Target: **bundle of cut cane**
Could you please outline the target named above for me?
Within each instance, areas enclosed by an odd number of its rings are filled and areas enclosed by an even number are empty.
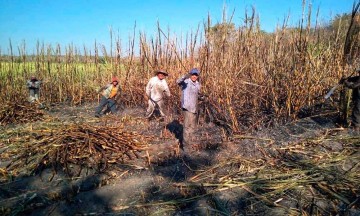
[[[60,126],[56,129],[43,129],[33,130],[30,137],[23,138],[28,140],[24,145],[18,148],[17,157],[8,165],[7,170],[15,174],[23,171],[40,172],[47,167],[52,167],[56,173],[60,168],[69,175],[80,174],[83,168],[93,169],[97,171],[103,171],[112,163],[122,163],[127,160],[132,160],[134,157],[139,158],[139,153],[147,148],[146,137],[130,132],[122,131],[118,127],[102,126],[94,126],[85,124],[78,124],[64,125]]]
[[[36,105],[31,104],[21,103],[11,101],[3,105],[0,109],[0,125],[6,125],[11,124],[34,122],[34,121],[43,120],[44,115],[43,111],[39,110]]]

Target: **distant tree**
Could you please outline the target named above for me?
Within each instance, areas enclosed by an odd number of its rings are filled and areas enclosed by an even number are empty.
[[[234,23],[230,23],[224,22],[226,23],[218,23],[208,29],[207,35],[207,39],[213,42],[215,42],[215,44],[223,43],[226,40],[233,37],[236,31],[235,29],[235,25]]]
[[[236,36],[236,33],[235,24],[230,22],[221,22],[223,23],[218,23],[211,27],[207,28],[206,37],[211,49],[214,51],[219,51],[224,54],[228,49],[231,41],[235,40]]]
[[[350,57],[355,58],[359,56],[360,50],[360,14],[358,13],[355,15],[353,21],[351,29],[349,29],[350,23],[351,23],[352,15],[351,13],[343,13],[345,14],[337,15],[335,16],[330,23],[330,24],[329,28],[334,31],[339,33],[338,37],[340,37],[342,41],[345,41],[347,35],[346,35],[348,32],[348,41],[345,45],[349,51],[349,53]]]
[[[334,30],[339,30],[346,33],[346,31],[348,28],[350,24],[351,18],[351,13],[346,13],[342,14],[339,14],[334,17],[330,22],[330,23],[329,27]],[[360,16],[358,13],[355,17],[354,22],[354,30],[355,30],[359,31],[360,27]]]

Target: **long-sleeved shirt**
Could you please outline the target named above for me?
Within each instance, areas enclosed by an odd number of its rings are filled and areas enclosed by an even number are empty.
[[[165,94],[168,97],[170,97],[170,91],[167,83],[165,79],[160,80],[157,76],[153,76],[149,81],[146,87],[146,95],[152,100],[156,102],[162,100]]]
[[[28,80],[27,83],[27,87],[30,89],[39,89],[40,87],[41,81],[38,80],[34,81]]]
[[[348,79],[344,81],[345,86],[347,86],[349,88],[353,89],[353,101],[359,103],[360,103],[360,76],[357,76],[349,78]],[[360,105],[360,104],[358,105],[359,107]]]
[[[101,89],[103,89],[102,94],[105,98],[109,99],[110,98],[114,98],[119,95],[121,90],[120,91],[120,87],[119,85],[115,86],[114,87],[112,83],[108,84]]]
[[[190,112],[195,113],[197,112],[198,99],[198,95],[200,91],[200,83],[197,81],[193,82],[190,78],[188,78],[184,76],[177,80],[177,84],[181,87],[182,91],[181,100],[181,105],[183,109],[185,109]]]

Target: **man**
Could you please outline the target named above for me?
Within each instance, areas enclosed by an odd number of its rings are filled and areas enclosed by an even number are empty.
[[[119,82],[117,78],[118,77],[113,77],[112,80],[112,82],[108,84],[101,88],[98,92],[102,94],[102,96],[99,104],[95,112],[95,117],[99,117],[101,116],[101,112],[106,105],[107,105],[108,109],[110,109],[111,113],[116,113],[116,102],[118,98],[120,95],[120,89]]]
[[[150,79],[146,87],[145,91],[146,95],[146,99],[148,100],[148,107],[146,112],[145,117],[149,119],[153,116],[155,109],[158,109],[163,120],[165,118],[164,105],[165,105],[164,100],[164,96],[169,97],[170,97],[170,93],[168,85],[165,79],[165,77],[169,75],[168,74],[165,70],[160,70],[155,72],[155,76]]]
[[[352,119],[352,127],[353,125],[355,131],[358,132],[360,132],[360,68],[356,70],[359,73],[358,76],[348,78],[340,80],[340,84],[344,84],[347,87],[351,89],[353,89],[352,100],[353,104]]]
[[[198,98],[200,90],[200,84],[198,78],[200,73],[198,69],[194,68],[190,70],[189,74],[186,75],[177,80],[177,84],[181,87],[182,92],[181,99],[181,105],[183,112],[184,117],[183,134],[182,146],[184,151],[190,151],[190,144],[192,140],[193,133],[196,125],[196,117],[198,102]]]
[[[35,76],[31,76],[30,80],[27,80],[27,86],[29,90],[29,99],[28,99],[30,103],[36,102],[40,103],[39,100],[39,92],[41,81],[38,80]]]

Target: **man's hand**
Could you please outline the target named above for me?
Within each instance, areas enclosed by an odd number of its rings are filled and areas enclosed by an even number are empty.
[[[340,85],[344,83],[346,79],[345,77],[342,77],[339,82]]]
[[[198,100],[201,101],[205,101],[208,97],[208,95],[207,94],[199,93],[198,96]]]
[[[120,94],[117,94],[114,98],[115,101],[118,102],[120,100],[121,96]]]
[[[99,94],[103,94],[102,93],[105,89],[105,87],[101,87],[101,88],[97,90],[98,95]]]
[[[191,74],[189,73],[185,75],[184,78],[186,79],[191,77]]]
[[[146,94],[144,94],[145,103],[146,102],[149,100],[149,96]]]

